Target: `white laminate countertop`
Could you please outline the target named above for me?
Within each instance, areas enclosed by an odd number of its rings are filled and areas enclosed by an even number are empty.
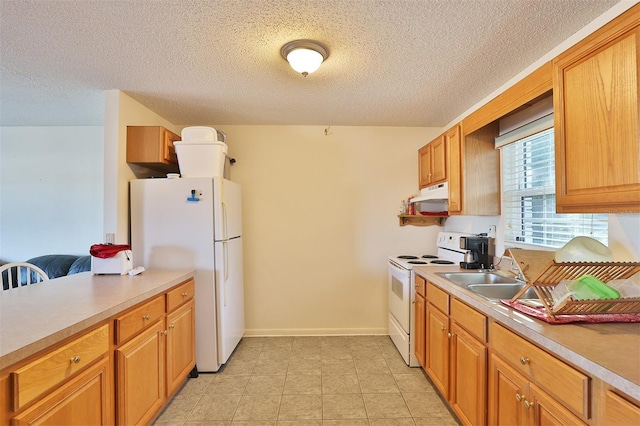
[[[592,376],[602,380],[626,393],[636,399],[640,399],[640,323],[608,323],[592,324],[582,323],[560,324],[550,324],[518,312],[501,303],[491,301],[463,287],[457,285],[437,274],[443,272],[464,272],[457,267],[414,267],[414,272],[445,290],[462,301],[482,312],[535,343],[539,346],[567,361]]]
[[[57,278],[41,284],[34,284],[0,292],[0,370],[17,362],[64,339],[101,322],[132,306],[158,294],[194,276],[195,270],[148,270],[138,275],[92,275],[88,272]]]

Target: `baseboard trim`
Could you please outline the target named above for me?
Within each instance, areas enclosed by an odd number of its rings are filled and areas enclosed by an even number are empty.
[[[258,337],[281,336],[332,336],[355,335],[388,335],[388,328],[341,328],[339,329],[245,329],[244,337]]]

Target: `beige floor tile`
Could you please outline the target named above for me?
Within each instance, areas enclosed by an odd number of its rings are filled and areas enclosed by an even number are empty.
[[[211,394],[237,394],[242,395],[244,392],[248,382],[251,376],[245,375],[240,375],[236,376],[232,375],[215,375],[204,393]]]
[[[336,359],[334,358],[330,359],[322,359],[322,375],[337,375],[356,374],[356,370],[355,368],[354,361],[350,359]]]
[[[446,417],[436,417],[418,418],[414,418],[414,421],[417,426],[458,426],[459,424],[451,415]]]
[[[289,360],[287,374],[291,374],[298,375],[302,374],[321,375],[322,371],[322,366],[323,364],[321,359],[294,358]]]
[[[393,374],[396,381],[401,392],[435,392],[432,386],[429,382],[424,376],[415,374]]]
[[[360,394],[345,394],[341,395],[323,395],[323,419],[362,419],[367,418],[367,415],[362,397]]]
[[[311,375],[307,374],[299,375],[287,374],[285,381],[283,395],[302,394],[309,394],[318,395],[322,394],[322,381],[320,375]]]
[[[343,375],[322,375],[322,394],[360,394],[361,392],[358,376],[354,374],[347,374]]]
[[[401,393],[396,394],[363,394],[367,415],[370,418],[402,418],[411,417],[411,415]]]
[[[244,395],[241,399],[232,420],[247,421],[251,420],[274,421],[277,419],[278,410],[280,403],[281,395]]]
[[[211,374],[199,374],[198,378],[189,378],[183,386],[179,389],[175,395],[174,399],[188,399],[199,398],[206,390],[213,379],[215,375]]]
[[[369,419],[357,419],[337,420],[325,419],[322,423],[323,426],[369,426]]]
[[[155,425],[182,424],[193,410],[198,402],[198,399],[186,399],[173,399],[163,411],[156,421]]]
[[[244,338],[227,363],[217,374],[202,373],[197,379],[188,379],[153,425],[158,426],[211,426],[228,425],[243,426],[355,426],[366,425],[387,426],[422,425],[453,426],[458,424],[420,368],[411,368],[406,365],[388,336],[339,336],[313,337]]]
[[[412,416],[415,417],[445,417],[450,414],[436,392],[425,392],[415,393],[405,392],[403,396]]]
[[[371,358],[369,359],[358,359],[354,360],[355,367],[358,375],[377,374],[392,374],[388,367],[384,358]]]
[[[235,359],[231,358],[221,369],[217,374],[240,375],[250,375],[252,372],[257,360],[249,360]]]
[[[245,395],[281,395],[283,392],[286,375],[252,375],[249,379],[244,392]]]
[[[280,404],[278,416],[278,421],[285,420],[303,420],[322,419],[323,411],[321,395],[283,395]]]
[[[269,359],[271,358],[262,358],[257,361],[252,371],[252,375],[285,375],[287,372],[289,361],[288,357],[279,359],[277,358]]]
[[[364,374],[358,376],[362,393],[398,393],[400,392],[392,374]]]
[[[402,418],[380,419],[369,419],[370,425],[381,426],[414,426],[415,424],[413,419],[409,417],[410,418]]]
[[[186,420],[194,422],[212,420],[231,420],[238,406],[241,396],[239,395],[222,395],[204,394],[199,400],[197,404]]]

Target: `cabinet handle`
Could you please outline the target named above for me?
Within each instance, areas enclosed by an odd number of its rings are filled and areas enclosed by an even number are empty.
[[[520,363],[523,365],[525,365],[529,364],[530,360],[529,358],[525,357],[521,357],[520,359]]]
[[[529,409],[533,404],[530,402],[526,400],[524,400],[524,405],[526,409]]]
[[[172,329],[175,328],[175,324],[172,324],[168,327]]]
[[[79,363],[81,359],[80,356],[77,355],[71,358],[70,359],[70,363],[75,363],[75,364]]]
[[[516,393],[516,399],[519,403],[520,402],[523,400],[523,396],[518,393]]]
[[[168,330],[166,330],[162,331],[163,336],[164,335],[167,335],[168,334]]]
[[[183,297],[187,297],[188,295],[188,293],[187,292],[183,292],[182,295]]]
[[[449,339],[450,338],[453,336],[452,333],[449,332],[447,335]]]
[[[151,317],[147,314],[146,314],[144,315],[143,316],[143,320],[149,320],[150,318]]]
[[[446,327],[442,326],[441,329],[441,331],[445,331],[446,329]]]

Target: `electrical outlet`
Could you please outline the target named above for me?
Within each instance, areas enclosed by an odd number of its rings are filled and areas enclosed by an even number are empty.
[[[496,238],[496,226],[494,225],[490,225],[492,226],[489,226],[488,236],[491,238]]]
[[[105,243],[108,244],[115,244],[115,234],[113,233],[106,233],[105,238]]]

